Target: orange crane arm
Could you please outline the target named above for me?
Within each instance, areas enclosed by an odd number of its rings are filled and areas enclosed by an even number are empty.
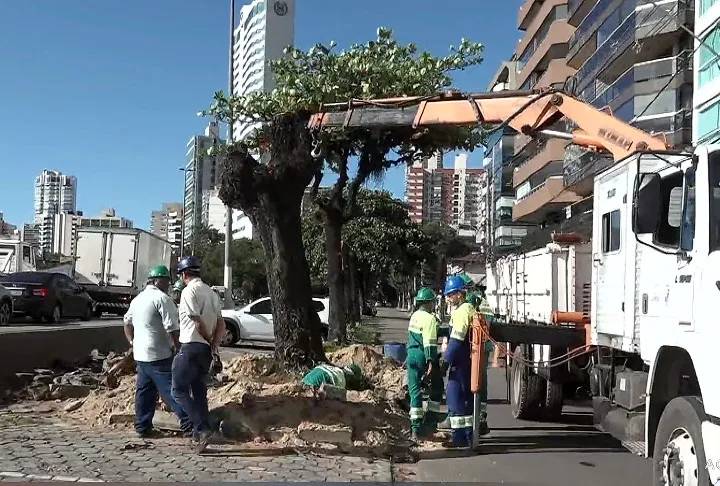
[[[521,133],[531,136],[539,134],[571,140],[575,144],[595,150],[603,150],[611,153],[615,160],[619,160],[637,151],[655,150],[660,151],[671,149],[665,142],[614,117],[583,101],[557,90],[544,91],[507,91],[473,94],[464,96],[455,91],[432,97],[410,97],[370,100],[356,100],[346,103],[334,103],[321,106],[320,111],[312,115],[308,125],[311,130],[333,127],[381,128],[402,127],[424,128],[441,125],[505,124]],[[580,128],[571,134],[546,129],[564,117],[575,123]]]

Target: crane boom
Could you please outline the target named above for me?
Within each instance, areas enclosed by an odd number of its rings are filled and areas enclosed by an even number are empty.
[[[333,127],[377,128],[410,127],[419,129],[444,125],[505,124],[526,135],[534,136],[538,134],[569,139],[575,144],[596,150],[604,150],[612,154],[615,160],[619,160],[637,151],[654,150],[662,151],[670,148],[665,142],[583,101],[557,90],[505,91],[463,95],[458,92],[451,92],[431,97],[410,97],[369,100],[355,100],[345,103],[322,104],[320,111],[312,115],[307,127],[316,130]],[[571,134],[546,129],[564,117],[575,123],[579,127]]]

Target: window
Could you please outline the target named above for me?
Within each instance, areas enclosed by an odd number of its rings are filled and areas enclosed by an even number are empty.
[[[705,109],[700,110],[697,121],[698,129],[698,142],[709,142],[718,135],[720,124],[720,101],[717,101]]]
[[[606,253],[618,251],[620,248],[620,244],[621,230],[620,232],[621,217],[619,209],[603,214],[602,219],[602,252]]]
[[[271,301],[269,298],[261,301],[252,306],[250,310],[250,314],[272,314]]]
[[[699,51],[698,87],[702,87],[717,78],[720,73],[720,60],[714,53],[720,52],[720,26],[715,26],[708,35],[704,38]]]
[[[718,2],[718,0],[700,0],[700,7],[699,5],[700,11],[700,15],[702,15],[706,13],[712,6]]]
[[[720,250],[720,152],[716,151],[709,154],[708,167],[709,172],[708,177],[710,204],[709,213],[710,217],[709,230],[710,235],[709,248],[710,252]]]
[[[680,229],[682,217],[682,210],[684,174],[680,171],[661,179],[660,183],[661,209],[661,216],[658,228],[654,236],[654,243],[678,249],[680,241]]]
[[[685,182],[686,191],[685,196],[685,202],[683,212],[683,222],[681,238],[681,250],[690,251],[694,248],[695,224],[695,169],[691,168],[686,171]]]

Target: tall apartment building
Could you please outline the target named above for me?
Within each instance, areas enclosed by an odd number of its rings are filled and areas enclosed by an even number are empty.
[[[38,244],[41,252],[51,252],[53,244],[54,224],[54,215],[62,213],[76,213],[77,179],[73,176],[68,176],[58,172],[45,169],[35,180],[35,198],[34,207],[35,211],[34,220],[38,233]]]
[[[64,213],[54,214],[53,232],[52,253],[64,256],[73,256],[77,240],[77,230],[81,223],[82,218],[82,214]]]
[[[5,237],[9,237],[7,236],[14,235],[17,231],[17,226],[9,223],[5,220],[2,212],[0,212],[0,238]]]
[[[89,217],[81,216],[79,224],[82,227],[118,228],[133,228],[133,222],[125,218],[116,215],[115,209],[111,208],[101,210],[100,215],[96,217]]]
[[[183,210],[183,203],[163,203],[161,209],[152,211],[150,221],[150,232],[155,235],[170,242],[173,249],[179,250],[182,238]]]
[[[693,73],[692,66],[693,36],[686,32],[693,29],[695,18],[693,3],[686,0],[569,0],[569,22],[578,27],[568,43],[567,64],[578,70],[575,78],[576,94],[596,107],[609,109],[614,116],[652,134],[663,137],[671,146],[682,147],[692,144]],[[608,157],[573,147],[567,154],[564,170],[564,185],[580,197],[591,196],[593,176],[613,162]]]
[[[268,62],[283,56],[285,47],[294,44],[295,0],[254,0],[249,4],[241,7],[239,23],[234,32],[234,49],[233,60],[234,82],[232,90],[234,95],[245,95],[255,92],[272,90],[276,85]],[[259,125],[256,121],[240,120],[233,126],[233,139],[242,140],[252,133]]]
[[[215,229],[224,235],[227,213],[227,208],[218,195],[218,190],[208,190],[203,193],[203,223],[212,229]],[[239,239],[244,238],[249,239],[253,239],[253,227],[249,217],[239,210],[231,210],[233,239]]]
[[[410,207],[409,213],[411,220],[420,223],[436,221],[454,227],[463,235],[477,235],[480,226],[481,208],[480,192],[485,180],[485,169],[467,167],[468,154],[456,154],[453,168],[443,168],[442,155],[438,155],[421,162],[417,162],[406,170],[406,201]]]
[[[203,192],[216,188],[220,181],[222,158],[207,153],[215,145],[226,143],[220,137],[218,122],[212,121],[207,125],[203,135],[197,135],[191,138],[187,144],[186,163],[184,171],[185,177],[184,204],[184,227],[185,239],[189,241],[192,237],[195,228],[202,223],[202,202]]]
[[[720,69],[719,60],[715,53],[720,52],[720,0],[697,0],[695,7],[695,34],[702,40],[702,44],[696,40],[696,52],[694,60],[694,70],[693,129],[693,143],[716,143],[720,138]]]

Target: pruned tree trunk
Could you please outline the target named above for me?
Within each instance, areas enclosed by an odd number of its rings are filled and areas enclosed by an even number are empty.
[[[328,265],[328,281],[330,306],[329,313],[329,337],[330,341],[346,342],[347,338],[346,312],[345,285],[345,276],[343,271],[342,250],[342,234],[343,213],[342,209],[334,206],[332,199],[329,205],[323,208],[321,212],[324,224]]]
[[[358,323],[361,319],[361,315],[362,305],[359,299],[359,295],[357,275],[357,261],[352,251],[346,250],[343,255],[346,263],[345,265],[346,293],[346,300],[348,323]]]
[[[267,164],[261,164],[246,152],[239,149],[229,153],[223,172],[220,196],[225,203],[242,210],[247,214],[259,235],[265,252],[268,287],[273,307],[275,342],[275,358],[287,369],[299,369],[311,367],[325,360],[322,344],[320,320],[312,305],[310,273],[302,242],[300,205],[304,190],[317,172],[318,163],[310,155],[310,138],[305,127],[308,119],[298,116],[278,117],[269,127],[271,158]]]

